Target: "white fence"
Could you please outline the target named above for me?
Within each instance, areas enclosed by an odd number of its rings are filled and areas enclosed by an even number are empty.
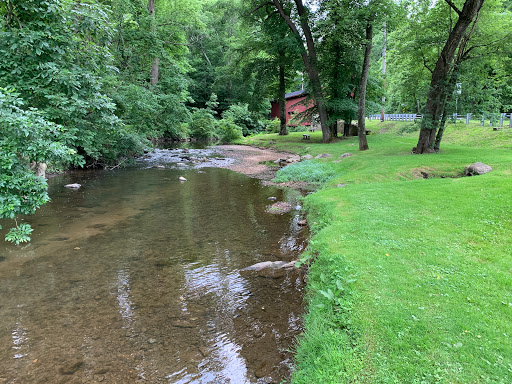
[[[484,126],[486,121],[489,121],[489,126],[496,126],[503,127],[504,123],[508,120],[508,126],[512,128],[512,113],[501,113],[498,118],[497,116],[484,118],[486,117],[482,115],[480,121],[482,126]],[[384,121],[414,121],[422,118],[422,114],[384,114]],[[465,120],[468,125],[472,115],[471,113],[465,115],[453,113],[452,117],[452,121]],[[382,114],[374,114],[367,117],[372,120],[381,120]]]
[[[421,119],[422,115],[418,114],[384,114],[384,120],[387,121],[413,121],[417,119]],[[381,120],[381,114],[374,114],[367,117],[371,120]]]

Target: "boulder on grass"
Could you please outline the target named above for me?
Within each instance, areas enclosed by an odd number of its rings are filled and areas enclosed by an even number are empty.
[[[475,162],[465,168],[465,176],[469,176],[480,175],[490,172],[492,169],[492,167],[488,165],[481,162]]]

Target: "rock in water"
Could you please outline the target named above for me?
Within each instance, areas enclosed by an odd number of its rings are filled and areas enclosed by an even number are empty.
[[[75,183],[71,184],[69,184],[65,185],[66,188],[73,189],[79,189],[81,186],[81,184]]]
[[[296,260],[294,260],[290,262],[286,261],[273,261],[275,262],[269,261],[261,262],[242,269],[242,271],[260,271],[264,269],[270,268],[271,269],[286,269],[295,268]]]
[[[181,176],[180,175],[179,180],[183,182],[187,181],[187,179],[185,177]]]
[[[82,360],[76,360],[65,364],[59,368],[59,373],[63,375],[72,375],[82,367],[84,363]]]
[[[481,162],[477,162],[470,165],[465,168],[465,175],[468,176],[481,175],[490,172],[493,168]]]

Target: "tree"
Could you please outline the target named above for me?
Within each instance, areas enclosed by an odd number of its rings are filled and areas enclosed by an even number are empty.
[[[460,44],[465,40],[468,35],[466,35],[467,28],[478,20],[478,15],[485,0],[466,0],[462,9],[460,11],[451,0],[445,0],[448,5],[457,13],[458,19],[450,33],[433,70],[423,118],[421,124],[420,132],[418,142],[412,152],[419,153],[431,153],[435,151],[434,147],[436,137],[438,130],[443,128],[442,121],[442,117],[446,99],[446,95],[454,88],[450,88],[450,76],[454,68],[453,63],[457,50],[460,49]]]
[[[322,132],[323,142],[327,143],[331,141],[332,136],[329,124],[328,114],[326,109],[325,96],[322,86],[318,65],[318,61],[315,44],[309,22],[309,16],[310,10],[304,6],[302,0],[294,0],[295,8],[299,21],[300,31],[296,22],[292,19],[290,11],[287,10],[288,4],[281,0],[273,0],[273,3],[281,16],[289,27],[301,47],[301,56],[307,73],[319,116]]]
[[[359,91],[358,118],[358,132],[359,150],[363,151],[369,149],[366,138],[365,121],[366,116],[365,115],[366,91],[368,77],[370,65],[370,59],[372,47],[373,30],[372,21],[368,21],[366,27],[366,44],[360,84]]]

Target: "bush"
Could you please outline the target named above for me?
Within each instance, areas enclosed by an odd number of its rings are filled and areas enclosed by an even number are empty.
[[[242,132],[244,136],[261,132],[265,127],[264,123],[258,118],[257,114],[251,113],[248,109],[248,105],[239,103],[230,106],[227,110],[223,112],[222,117],[224,119],[230,120],[238,126],[242,128]]]
[[[335,171],[327,164],[310,161],[309,160],[291,164],[283,168],[278,171],[274,180],[277,183],[293,181],[300,181],[315,184],[319,184],[324,183],[336,176]]]
[[[220,136],[220,140],[224,142],[230,142],[234,140],[238,139],[242,137],[242,128],[237,125],[232,121],[228,119],[223,119],[218,122],[218,131]]]
[[[194,137],[203,139],[216,138],[218,137],[217,128],[217,123],[210,109],[198,109],[193,112],[191,121],[188,126],[190,130],[191,136]]]
[[[267,120],[265,123],[265,128],[266,132],[271,133],[279,133],[280,131],[280,119],[276,118],[272,120]]]

